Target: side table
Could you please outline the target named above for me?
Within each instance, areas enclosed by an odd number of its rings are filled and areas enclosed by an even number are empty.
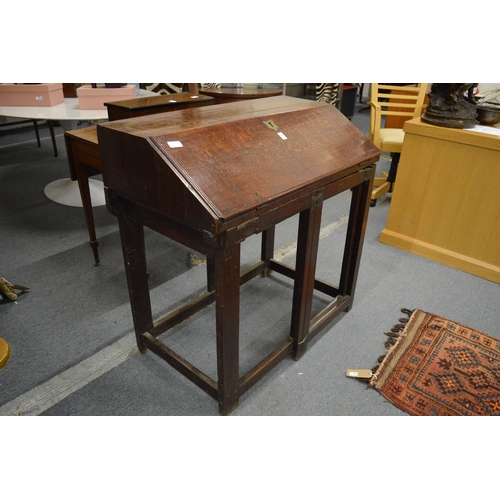
[[[97,132],[96,126],[66,131],[65,140],[71,180],[77,181],[90,240],[89,241],[93,252],[95,265],[99,265],[98,241],[96,235],[92,206],[97,206],[91,202],[95,195],[91,193],[95,180],[89,177],[102,173]],[[114,102],[106,104],[110,121],[141,116],[211,105],[214,98],[186,92],[164,96],[158,95]],[[103,203],[104,205],[104,195],[102,194]]]

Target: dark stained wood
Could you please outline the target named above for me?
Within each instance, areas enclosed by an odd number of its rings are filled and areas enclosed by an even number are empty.
[[[194,107],[210,105],[215,101],[213,97],[187,92],[184,92],[175,94],[150,96],[133,99],[105,103],[108,111],[108,117],[110,121],[118,120],[160,113],[168,111],[174,111]]]
[[[287,341],[282,344],[242,377],[240,380],[239,395],[241,396],[281,361],[292,354],[293,350],[293,339],[290,337]]]
[[[143,226],[126,215],[124,211],[119,211],[118,219],[128,287],[133,319],[135,326],[136,339],[139,351],[143,353],[146,351],[142,334],[153,330],[153,321],[149,289]],[[133,272],[129,271],[133,268]]]
[[[89,187],[89,177],[100,174],[102,170],[96,125],[80,129],[65,132],[65,140],[71,179],[78,182],[86,222],[95,264],[98,265],[100,261]],[[193,92],[187,92],[164,96],[151,96],[107,103],[109,120],[113,121],[138,116],[142,116],[210,105],[213,103],[213,98],[199,95]]]
[[[371,194],[366,189],[371,189],[366,182],[361,183],[352,190],[352,195],[350,212],[343,261],[342,269],[339,286],[339,291],[342,296],[354,296],[355,287],[357,282],[357,276],[359,268],[359,258],[361,254],[363,241],[366,228],[366,220],[365,215]]]
[[[210,89],[200,89],[199,92],[202,95],[214,98],[214,104],[224,104],[234,102],[272,97],[282,95],[283,91],[278,88],[264,88],[266,89],[250,88],[232,88]]]
[[[215,106],[171,113],[169,123],[160,115],[110,123],[99,130],[112,140],[116,135],[116,146],[103,177],[108,176],[108,186],[125,197],[150,206],[190,226],[217,233],[250,222],[259,206],[265,204],[269,208],[277,208],[288,202],[296,203],[302,187],[307,184],[316,189],[357,170],[359,162],[354,162],[350,156],[355,154],[358,159],[374,157],[374,147],[356,127],[339,127],[332,123],[330,111],[326,105],[294,98],[278,97],[222,106]],[[288,139],[284,140],[263,124],[263,120],[273,120]],[[133,181],[137,172],[146,169],[151,177],[144,186]],[[266,157],[255,152],[266,151],[273,150],[273,163],[266,162]],[[171,149],[167,144],[172,141],[180,141],[184,147]],[[312,144],[318,149],[323,148],[325,153],[317,159]],[[237,164],[229,151],[231,146],[238,151]],[[296,125],[302,121],[307,124],[305,135]],[[164,195],[165,185],[171,186],[169,197]],[[353,149],[351,134],[360,143]],[[128,160],[137,156],[141,157],[140,164]],[[205,165],[213,165],[216,160],[217,169],[207,169]],[[276,107],[282,104],[279,114],[275,114]]]
[[[193,365],[169,348],[146,331],[143,336],[145,345],[153,352],[166,361],[177,370],[213,397],[218,399],[218,387],[216,382],[211,379],[208,375],[199,370]]]
[[[66,131],[64,135],[71,179],[78,182],[79,189],[83,207],[84,214],[90,239],[90,245],[93,252],[95,265],[99,264],[98,242],[96,235],[90,194],[89,181],[89,177],[100,174],[101,172],[101,166],[97,135],[97,128],[94,126],[81,129]]]
[[[113,123],[112,130],[128,134],[132,137],[147,138],[152,130],[158,135],[195,129],[228,122],[278,113],[283,113],[317,107],[318,102],[282,96],[264,99],[248,100],[229,104],[225,106],[210,106],[165,114],[139,117],[134,120],[127,120]]]
[[[150,348],[218,401],[220,415],[227,415],[237,407],[242,394],[287,356],[301,357],[309,341],[341,313],[351,308],[360,260],[378,149],[334,107],[310,101],[286,97],[271,98],[174,112],[168,116],[142,117],[99,125],[98,132],[108,208],[119,220],[134,325],[139,349]],[[276,271],[294,280],[290,339],[277,347],[245,375],[239,377],[239,286],[250,279]],[[143,243],[139,226],[146,226],[195,250],[208,258],[208,292],[166,316],[152,321]],[[155,337],[215,300],[217,351],[217,382],[213,381],[178,355],[163,347]],[[335,286],[317,279],[315,273],[323,200],[352,189],[350,216],[339,284]],[[296,270],[273,261],[275,225],[300,213]],[[240,245],[247,237],[262,232],[261,260],[240,276]],[[313,290],[318,290],[332,297],[332,301],[311,319]],[[270,120],[276,128],[266,126]]]
[[[240,282],[240,244],[236,244],[220,248],[214,260],[215,266],[215,295],[217,347],[218,400],[219,404],[219,413],[226,416],[238,406],[239,396],[239,335],[234,335],[239,329],[240,296],[239,292]]]
[[[321,227],[321,219],[323,200],[323,192],[318,190],[312,198],[311,208],[300,212],[299,229],[297,245],[297,264],[294,289],[291,328],[291,336],[294,340],[294,358],[298,359],[303,353],[306,345],[305,339],[309,332],[309,326],[311,315],[312,299],[314,288],[316,261],[319,243],[319,235]]]

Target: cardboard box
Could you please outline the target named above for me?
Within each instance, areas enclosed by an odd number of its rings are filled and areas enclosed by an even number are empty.
[[[0,105],[5,106],[23,106],[28,107],[32,106],[47,107],[55,106],[64,102],[63,88],[61,83],[22,84],[4,83],[0,85]]]
[[[84,85],[78,88],[77,91],[80,109],[107,109],[105,103],[129,99],[136,98],[136,86],[129,84],[119,88],[107,88],[103,85],[98,85],[97,88],[92,88],[91,85]]]

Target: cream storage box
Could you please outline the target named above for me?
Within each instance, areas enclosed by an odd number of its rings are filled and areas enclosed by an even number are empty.
[[[33,106],[48,107],[63,103],[64,99],[63,88],[61,83],[18,84],[10,83],[2,83],[0,86],[0,105],[5,106],[19,106],[28,107]]]

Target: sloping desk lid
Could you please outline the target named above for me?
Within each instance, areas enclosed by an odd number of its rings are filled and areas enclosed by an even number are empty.
[[[228,122],[195,129],[150,137],[151,141],[168,164],[181,176],[220,219],[227,220],[322,180],[329,181],[349,174],[349,169],[364,163],[376,161],[380,151],[346,118],[334,106],[320,106],[292,112]]]

